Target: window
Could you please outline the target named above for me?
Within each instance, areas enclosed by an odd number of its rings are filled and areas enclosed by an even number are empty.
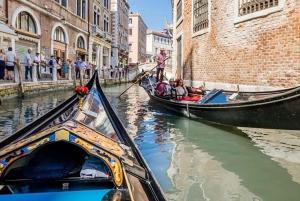
[[[104,15],[104,23],[103,21],[104,25],[104,31],[108,32],[109,28],[109,20],[108,16]]]
[[[31,15],[28,13],[24,11],[19,13],[16,19],[15,26],[16,28],[26,31],[34,33],[36,33],[36,28],[35,23]]]
[[[65,39],[65,34],[62,28],[61,27],[57,27],[55,30],[54,35],[54,40],[62,42],[66,42]]]
[[[209,23],[208,12],[208,0],[195,0],[193,6],[193,33],[195,33],[204,29],[208,28]]]
[[[54,0],[57,2],[62,5],[62,6],[67,7],[67,0]]]
[[[86,19],[86,0],[77,0],[77,4],[76,2],[77,8],[77,15],[84,19]]]
[[[132,35],[132,29],[129,29],[129,35]]]
[[[132,51],[132,44],[129,44],[129,51]]]
[[[109,8],[109,4],[108,1],[110,0],[103,0],[103,3],[104,7],[108,9]]]
[[[129,18],[129,24],[132,24],[132,18]]]
[[[85,49],[85,45],[84,40],[82,36],[79,36],[77,42],[77,47],[80,48]]]
[[[96,6],[94,6],[94,25],[98,25],[99,27],[100,23],[100,17],[101,13],[99,7],[98,10]]]
[[[179,0],[178,4],[177,5],[177,21],[181,20],[179,19],[182,18],[182,0]]]
[[[278,6],[279,4],[279,0],[249,0],[246,2],[242,0],[239,0],[239,16],[241,16],[267,9]]]

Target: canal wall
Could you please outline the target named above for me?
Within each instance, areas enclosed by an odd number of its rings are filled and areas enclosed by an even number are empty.
[[[43,79],[36,82],[32,82],[28,81],[23,82],[24,95],[27,96],[25,95],[35,94],[43,92],[48,92],[62,90],[68,90],[76,88],[74,87],[80,85],[80,81],[79,80],[73,81],[75,80],[67,80],[63,79],[63,80],[52,81],[51,79],[47,78],[41,78]],[[21,96],[21,92],[20,90],[19,83],[7,82],[2,81],[1,83],[0,81],[0,101],[6,99],[14,98],[19,97]],[[139,72],[137,68],[130,71],[129,72],[128,79],[123,78],[125,77],[119,78],[109,78],[103,79],[103,75],[100,74],[100,84],[103,85],[111,85],[131,82],[136,76]],[[88,79],[83,79],[84,85],[90,80]]]

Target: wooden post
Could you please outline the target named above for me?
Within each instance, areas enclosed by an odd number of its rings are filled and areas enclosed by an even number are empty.
[[[22,75],[21,66],[19,60],[17,60],[17,64],[19,79],[19,83],[20,95],[23,99],[24,97],[24,88],[22,79]]]

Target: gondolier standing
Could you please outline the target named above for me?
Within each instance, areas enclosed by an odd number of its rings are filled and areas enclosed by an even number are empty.
[[[164,48],[160,48],[160,52],[156,57],[156,61],[158,65],[157,64],[157,69],[156,82],[160,81],[161,83],[163,80],[163,78],[164,74],[163,76],[165,65],[165,60],[171,57],[165,53],[165,49]]]

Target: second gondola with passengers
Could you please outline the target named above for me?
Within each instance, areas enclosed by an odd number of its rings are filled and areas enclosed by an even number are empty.
[[[192,119],[219,124],[231,126],[277,129],[296,130],[300,129],[300,124],[298,123],[300,116],[300,87],[298,87],[273,91],[251,92],[229,91],[218,89],[213,89],[209,91],[206,91],[201,88],[196,88],[183,85],[183,80],[176,80],[170,79],[169,81],[157,82],[150,74],[141,78],[140,86],[143,87],[153,102]]]

